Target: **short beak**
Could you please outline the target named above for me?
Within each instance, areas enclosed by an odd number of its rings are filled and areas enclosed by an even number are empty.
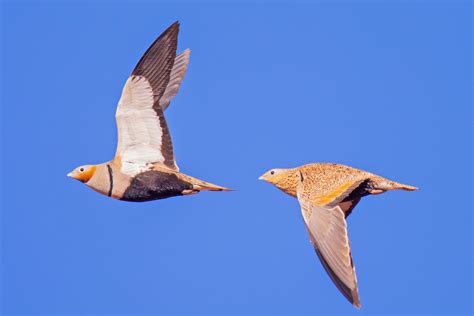
[[[264,180],[263,176],[261,176],[257,179],[260,180]]]
[[[73,172],[71,172],[67,174],[67,176],[73,178]]]

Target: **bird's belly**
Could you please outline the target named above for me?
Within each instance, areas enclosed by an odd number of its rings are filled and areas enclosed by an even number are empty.
[[[122,200],[136,202],[141,202],[167,198],[175,196],[183,195],[183,191],[192,189],[192,185],[189,183],[180,179],[176,174],[159,171],[153,171],[144,172],[134,177],[129,187],[125,191],[121,199]]]

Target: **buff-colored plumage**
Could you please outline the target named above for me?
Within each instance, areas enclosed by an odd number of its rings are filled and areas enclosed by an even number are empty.
[[[387,191],[400,189],[410,191],[416,190],[416,187],[398,183],[368,172],[343,165],[327,163],[314,163],[291,169],[273,169],[262,175],[259,179],[269,182],[284,192],[298,199],[309,236],[312,244],[325,269],[334,283],[344,296],[356,307],[360,308],[360,300],[357,287],[357,281],[354,266],[352,260],[345,219],[351,212],[363,196],[383,193]]]

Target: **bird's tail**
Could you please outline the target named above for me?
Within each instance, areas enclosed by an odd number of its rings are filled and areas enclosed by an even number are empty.
[[[207,182],[199,180],[199,183],[194,185],[197,186],[200,190],[219,191],[233,191],[233,189],[227,188],[220,186]]]
[[[233,191],[233,189],[231,189],[220,186],[207,182],[191,177],[186,175],[187,180],[194,185],[195,189],[201,191]]]
[[[375,186],[373,194],[381,193],[387,191],[393,190],[397,190],[414,191],[419,189],[417,187],[400,183],[391,180],[378,176],[372,179],[375,180]]]
[[[411,191],[419,190],[419,188],[417,187],[408,185],[395,182],[393,182],[392,185],[393,185],[393,189],[398,190],[396,189],[400,190]]]

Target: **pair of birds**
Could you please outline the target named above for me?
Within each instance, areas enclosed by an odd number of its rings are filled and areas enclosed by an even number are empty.
[[[230,189],[197,179],[180,172],[175,160],[170,133],[164,116],[164,112],[178,91],[188,66],[190,53],[188,49],[176,55],[179,22],[175,22],[155,40],[142,57],[126,82],[116,112],[116,118],[118,129],[118,142],[116,154],[113,160],[101,164],[80,166],[67,175],[78,180],[100,193],[119,200],[139,202],[166,198],[175,196],[195,194],[201,191],[229,191]],[[259,178],[272,184],[284,192],[298,199],[310,240],[323,266],[338,289],[355,307],[360,307],[357,283],[347,232],[346,218],[363,196],[383,193],[387,191],[400,189],[410,191],[418,189],[412,186],[401,184],[367,172],[339,164],[325,163],[314,163],[291,169],[271,169]]]

